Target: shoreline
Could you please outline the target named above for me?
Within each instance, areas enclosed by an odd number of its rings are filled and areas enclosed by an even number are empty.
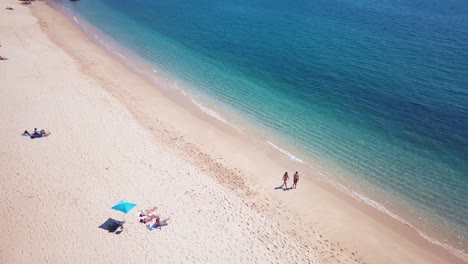
[[[273,143],[276,147],[281,146],[277,150],[288,156],[291,160],[299,162],[300,171],[305,175],[312,175],[315,179],[322,175],[321,181],[327,182],[353,198],[387,214],[405,225],[409,225],[425,239],[433,243],[454,251],[458,254],[466,254],[461,251],[468,252],[468,247],[460,242],[460,233],[456,230],[461,230],[452,223],[450,227],[441,226],[440,218],[432,220],[431,216],[440,215],[413,204],[388,190],[381,191],[375,189],[356,173],[352,174],[344,169],[335,167],[330,160],[324,160],[316,156],[311,155],[295,147],[277,133],[273,133],[262,125],[256,125],[254,120],[246,118],[239,111],[228,107],[208,96],[200,96],[202,100],[198,101],[199,96],[198,92],[193,92],[193,86],[181,82],[163,70],[127,47],[121,45],[103,32],[87,22],[84,18],[61,5],[55,6],[63,14],[68,17],[69,21],[87,36],[89,40],[106,51],[111,56],[125,65],[132,71],[157,87],[174,101],[193,112],[203,119],[217,118],[207,121],[218,127],[226,125],[236,129],[250,134],[249,140],[260,145]],[[344,180],[343,175],[349,176]],[[342,175],[338,178],[334,176]]]
[[[434,244],[455,252],[456,254],[467,255],[468,246],[457,247],[452,245],[459,245],[458,237],[451,232],[455,229],[445,230],[437,230],[437,232],[429,232],[437,225],[435,221],[424,222],[425,230],[417,226],[418,220],[413,216],[406,214],[409,209],[402,206],[404,202],[401,198],[388,194],[384,196],[379,196],[373,190],[373,197],[367,196],[367,192],[362,190],[356,191],[361,184],[365,184],[363,180],[354,182],[353,181],[339,182],[329,174],[322,171],[329,171],[330,167],[317,166],[312,157],[308,157],[305,153],[289,144],[277,134],[268,134],[263,127],[255,127],[253,120],[248,120],[240,117],[240,113],[231,109],[225,110],[223,105],[212,100],[197,102],[198,98],[192,94],[187,94],[187,90],[179,87],[179,81],[165,76],[157,66],[152,64],[133,51],[120,45],[114,40],[99,29],[90,24],[86,20],[60,4],[52,4],[62,15],[66,16],[71,24],[76,27],[93,43],[99,47],[116,60],[123,64],[131,71],[145,79],[159,89],[174,102],[191,112],[195,112],[197,117],[219,128],[225,129],[226,133],[231,133],[235,136],[245,136],[245,139],[265,149],[265,143],[287,156],[290,160],[275,154],[271,155],[276,160],[281,159],[290,165],[297,161],[296,165],[304,175],[311,175],[316,179],[331,185],[339,191],[360,202],[366,203],[370,207],[383,213],[404,225],[408,225],[413,229],[423,238]],[[384,200],[399,201],[398,205],[389,207],[380,201]],[[237,132],[249,132],[248,136],[235,134]],[[348,174],[342,168],[340,174]],[[310,158],[304,163],[303,157]],[[229,131],[232,127],[237,131]],[[243,129],[246,124],[248,129]],[[294,156],[299,153],[299,157]],[[294,151],[289,152],[290,148]],[[187,86],[186,82],[183,86]]]
[[[3,223],[0,227],[0,263],[81,263],[85,262],[96,263],[145,263],[157,261],[164,263],[217,263],[221,261],[228,263],[280,263],[317,263],[316,254],[247,206],[230,190],[218,184],[204,172],[174,155],[135,120],[127,108],[105,89],[110,84],[84,74],[82,66],[93,62],[102,53],[90,54],[93,59],[82,57],[74,59],[47,37],[40,29],[53,24],[63,17],[39,3],[32,4],[48,19],[39,21],[31,15],[29,8],[11,0],[14,11],[0,17],[0,29],[4,37],[0,52],[8,54],[9,62],[0,64],[0,75],[3,79],[0,101],[6,110],[0,112],[0,119],[10,127],[0,141],[2,148],[0,173],[3,177],[0,186],[0,195],[4,200]],[[169,226],[151,231],[136,218],[138,211],[156,206],[162,217],[172,217]],[[126,216],[109,208],[120,198],[137,203],[137,207]],[[52,131],[48,138],[31,139],[19,135],[26,129],[37,126]],[[105,223],[111,219],[126,221],[124,231],[120,233],[108,233]],[[118,67],[103,68],[105,76],[120,73],[126,87],[130,84],[126,79],[132,75]],[[67,42],[84,52],[90,46]],[[170,108],[158,113],[171,114]],[[132,84],[140,84],[139,79],[134,79]],[[178,138],[165,138],[176,143]],[[68,31],[59,32],[67,37]]]
[[[330,191],[332,195],[345,196],[349,203],[366,203],[361,208],[373,218],[379,218],[381,213],[388,217],[387,221],[397,221],[396,228],[399,224],[410,228],[422,239],[432,244],[443,248],[463,258],[468,258],[467,252],[468,247],[456,248],[452,245],[457,244],[456,238],[448,243],[444,236],[444,239],[434,236],[435,232],[428,235],[413,225],[410,221],[391,209],[360,192],[355,191],[351,188],[330,178],[331,176],[323,173],[319,166],[305,162],[293,154],[302,152],[295,148],[293,153],[279,146],[292,147],[283,140],[279,139],[277,134],[272,139],[259,136],[265,134],[264,128],[258,128],[249,120],[245,120],[237,116],[239,112],[228,112],[217,106],[213,108],[205,108],[205,101],[196,102],[192,94],[186,94],[186,90],[177,87],[177,80],[173,80],[160,75],[159,68],[157,72],[153,67],[158,67],[151,64],[132,51],[125,47],[120,46],[117,42],[90,24],[83,18],[78,16],[71,11],[62,9],[69,14],[62,13],[74,27],[78,29],[91,42],[103,50],[114,59],[125,65],[128,70],[143,78],[157,89],[173,103],[194,114],[197,118],[207,122],[217,129],[220,129],[231,136],[240,138],[244,141],[255,145],[268,155],[269,160],[280,163],[285,167],[299,167],[301,171],[311,172],[312,179],[301,178],[308,180],[310,184],[315,184],[319,181],[322,187]],[[241,126],[247,124],[249,129],[243,130],[237,127],[239,121]],[[229,120],[233,118],[237,123],[231,123],[223,118],[226,113]],[[254,134],[244,135],[245,131],[251,132],[255,130]],[[279,153],[273,153],[268,147],[272,148]],[[157,77],[152,76],[151,73],[157,73]],[[59,5],[53,8],[64,8]],[[132,59],[138,59],[135,64]],[[171,91],[173,85],[176,91]],[[141,70],[139,66],[147,68]],[[351,185],[358,186],[358,182]],[[92,32],[86,32],[91,28]],[[101,41],[104,36],[105,42]],[[106,45],[110,43],[110,48]],[[273,142],[268,140],[278,140]],[[96,32],[101,38],[97,37]],[[170,86],[169,90],[166,86]]]
[[[297,166],[296,161],[281,156],[285,153],[276,153],[267,149],[267,145],[260,142],[248,135],[242,135],[231,130],[229,126],[225,127],[219,120],[213,120],[211,116],[206,116],[206,113],[196,107],[193,107],[193,102],[183,102],[184,98],[177,94],[153,83],[149,83],[154,88],[159,89],[158,95],[167,96],[168,102],[173,106],[181,107],[181,116],[187,113],[187,109],[193,117],[193,122],[197,127],[200,121],[204,122],[212,129],[220,130],[221,138],[228,140],[235,138],[231,145],[231,152],[237,151],[244,148],[237,148],[239,141],[243,141],[244,145],[248,145],[253,142],[259,144],[255,146],[262,150],[256,155],[250,155],[249,158],[258,157],[266,153],[267,163],[264,167],[266,172],[271,167],[273,163],[277,163],[281,164],[277,168],[285,167],[289,168],[295,165]],[[308,190],[312,190],[311,185],[320,185],[317,187],[323,189],[329,194],[347,202],[349,206],[356,208],[371,218],[383,221],[385,226],[389,226],[394,231],[408,228],[412,235],[407,235],[412,241],[420,245],[427,243],[431,246],[438,247],[443,251],[450,250],[439,244],[435,243],[422,235],[420,231],[411,226],[408,226],[407,222],[402,222],[398,219],[394,218],[386,212],[380,210],[365,202],[360,198],[352,197],[352,190],[347,189],[348,193],[346,193],[341,190],[335,189],[337,186],[324,179],[315,180],[312,176],[311,180],[303,177],[302,180],[307,180]],[[178,134],[181,133],[183,137],[188,139],[189,144],[194,144],[204,153],[215,153],[220,157],[225,157],[230,155],[225,151],[218,151],[217,146],[209,145],[210,139],[199,140],[197,136],[190,138],[190,135],[197,134],[203,134],[203,129],[198,133],[190,133],[191,125],[189,130],[180,132],[185,128],[179,128],[180,130],[170,131]],[[92,45],[97,45],[89,40],[83,32],[77,26],[72,24],[70,20],[68,20],[73,27],[77,28]],[[243,162],[240,164],[224,164],[228,167],[242,168]],[[258,172],[254,168],[254,171],[242,170],[242,173],[254,175]],[[252,179],[243,179],[245,180],[259,184],[259,182]],[[195,166],[199,166],[200,161],[192,162]],[[185,153],[180,153],[180,148],[177,155],[185,156]],[[214,158],[214,160],[207,162],[220,162]],[[128,70],[133,71],[132,69],[127,69],[128,65],[123,66]],[[106,53],[112,51],[108,50],[102,50]],[[140,77],[137,71],[135,76]],[[465,253],[462,257],[468,257]],[[457,251],[452,253],[461,254]],[[117,58],[111,58],[113,61]],[[236,160],[237,156],[232,159]],[[179,123],[185,122],[181,120]]]
[[[397,225],[409,226],[420,238],[430,243],[444,248],[445,250],[448,245],[439,244],[440,242],[428,236],[414,227],[408,224],[406,220],[388,210],[388,209],[383,210],[375,207],[373,204],[366,201],[368,198],[359,193],[355,193],[345,186],[338,186],[335,184],[330,182],[330,179],[324,178],[319,180],[325,182],[324,185],[330,184],[331,186],[324,187],[335,195],[341,196],[339,195],[351,196],[344,199],[355,199],[352,201],[347,201],[352,203],[356,201],[359,203],[366,203],[366,205],[362,207],[364,211],[377,210],[380,212],[370,212],[371,217],[376,217],[380,213],[382,213],[388,217],[390,221],[398,221]],[[198,109],[191,107],[190,102],[180,102],[185,98],[182,98],[176,94],[171,94],[171,91],[163,90],[163,95],[169,95],[169,98],[176,104],[178,104],[184,108],[188,107],[191,112],[195,111],[196,112],[195,116],[200,119],[213,125],[214,127],[219,128],[226,124],[221,124],[219,118],[214,117],[216,120],[209,120],[213,117],[211,114],[209,118],[203,115],[208,114],[202,110],[204,109]],[[279,150],[276,148],[282,154],[277,153],[271,154],[272,151],[266,151],[264,146],[262,146],[265,152],[270,153],[270,157],[269,158],[275,161],[281,161],[291,167],[291,165],[298,161],[291,157],[291,153],[285,153],[284,150]],[[251,143],[261,144],[264,145],[264,142],[258,142],[256,136],[255,138],[248,136],[242,139],[247,140]],[[224,127],[223,131],[235,137],[240,137],[241,135],[234,133],[237,131],[229,131],[229,126],[226,130]],[[313,170],[321,174],[321,172],[307,163],[299,162],[299,167],[303,165],[313,168]],[[292,161],[279,156],[283,155],[283,154],[289,157]],[[464,254],[456,250],[455,250],[455,254]],[[265,142],[271,145],[271,142],[267,141]],[[337,194],[337,192],[342,192],[344,193]],[[337,188],[337,190],[333,190],[333,188]],[[346,188],[345,192],[342,188]],[[163,88],[159,87],[157,88],[161,89]],[[313,182],[316,180],[310,180]],[[448,250],[454,250],[453,248]],[[373,203],[376,203],[372,200]],[[137,76],[138,72],[136,72]],[[377,204],[381,206],[383,205]]]
[[[127,109],[131,115],[151,136],[164,150],[181,158],[211,177],[214,181],[235,193],[250,208],[277,225],[286,217],[293,225],[284,229],[289,236],[312,251],[317,253],[322,261],[333,263],[339,258],[335,253],[344,247],[343,259],[350,259],[357,262],[397,263],[422,263],[436,260],[441,263],[463,263],[446,250],[431,244],[420,237],[415,231],[362,203],[355,201],[324,183],[302,177],[299,190],[280,193],[271,189],[278,184],[278,173],[291,166],[289,161],[265,147],[249,146],[249,142],[226,129],[220,128],[219,124],[185,109],[185,105],[179,105],[166,95],[122,65],[93,43],[60,13],[36,1],[32,7],[33,14],[39,21],[42,31],[47,34],[48,38],[75,60],[81,72],[88,76]],[[298,202],[306,200],[314,204],[307,208],[302,208],[303,204]],[[213,143],[213,137],[224,143],[221,147]],[[383,245],[374,245],[376,237]],[[111,76],[116,72],[121,73],[117,76]],[[259,175],[260,171],[266,175]]]

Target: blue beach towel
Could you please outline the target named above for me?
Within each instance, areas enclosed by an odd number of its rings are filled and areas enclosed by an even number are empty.
[[[155,223],[153,224],[146,225],[148,226],[146,227],[150,230],[158,229],[160,227]],[[167,226],[167,223],[164,221],[161,222],[161,227],[166,226]]]

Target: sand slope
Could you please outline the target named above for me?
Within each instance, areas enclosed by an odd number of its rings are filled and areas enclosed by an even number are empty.
[[[0,104],[2,108],[0,119],[5,132],[0,140],[1,176],[0,195],[2,202],[0,233],[0,263],[109,263],[113,262],[138,263],[238,263],[242,262],[259,263],[313,263],[314,256],[258,214],[245,205],[234,195],[195,168],[183,162],[159,146],[157,141],[133,119],[126,109],[95,82],[80,72],[72,59],[45,37],[25,6],[14,5],[15,11],[0,10],[1,54],[10,58],[0,63]],[[127,216],[126,229],[119,236],[98,228],[108,217],[124,219],[122,214],[110,210],[111,206],[121,198],[137,203],[139,209],[156,205],[163,216],[171,216],[173,223],[161,230],[150,231],[136,221],[133,212]],[[26,129],[31,130],[35,127],[53,132],[49,137],[32,140],[19,135]]]
[[[172,102],[170,96],[130,71],[87,39],[61,15],[39,2],[27,7],[13,0],[6,0],[1,3],[15,7],[13,12],[0,7],[0,55],[9,57],[9,61],[0,61],[0,121],[4,133],[0,141],[0,197],[2,201],[0,233],[0,263],[111,263],[340,263],[462,263],[449,252],[423,240],[411,229],[316,180],[315,174],[302,177],[297,190],[285,192],[275,189],[285,169],[296,168],[297,164],[285,163],[271,147],[254,144],[199,115],[188,104]],[[150,231],[136,221],[134,212],[157,205],[162,216],[171,216],[171,224],[161,230]],[[98,227],[110,217],[127,221],[125,231],[117,236]],[[129,216],[110,210],[111,206],[121,198],[139,204]],[[19,135],[26,129],[31,130],[35,127],[52,131],[50,137],[31,140]]]

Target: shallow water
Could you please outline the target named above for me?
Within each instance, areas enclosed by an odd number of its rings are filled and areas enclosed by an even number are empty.
[[[305,163],[321,165],[322,172],[336,181],[400,214],[418,229],[428,234],[437,233],[440,240],[448,240],[456,247],[463,248],[468,236],[468,119],[468,2],[459,0],[443,1],[374,1],[370,0],[296,1],[227,1],[94,0],[60,3],[101,31],[151,64],[156,72],[174,80],[188,93],[236,114],[264,129],[264,139],[277,148],[276,142],[287,142],[285,149],[301,149],[295,158]],[[206,112],[226,122],[239,122],[222,116],[205,108]],[[286,155],[295,155],[284,149]]]

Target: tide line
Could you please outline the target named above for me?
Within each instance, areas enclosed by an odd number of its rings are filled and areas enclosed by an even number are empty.
[[[300,163],[305,164],[305,162],[297,157],[295,156],[291,153],[281,148],[269,141],[265,141],[269,144],[274,148],[281,152],[282,153],[288,156],[290,159]]]

